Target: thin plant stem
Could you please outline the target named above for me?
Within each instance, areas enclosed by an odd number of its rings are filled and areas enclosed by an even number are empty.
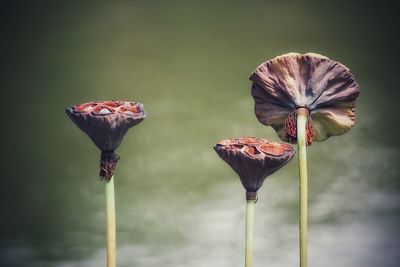
[[[114,175],[108,182],[106,178],[105,184],[106,204],[106,231],[107,253],[107,267],[116,267],[116,230],[115,207],[114,184]]]
[[[245,252],[245,267],[252,267],[253,265],[253,234],[254,216],[254,212],[255,200],[253,199],[248,199],[247,201],[246,216],[246,231]]]
[[[297,113],[297,136],[299,168],[299,173],[300,179],[299,184],[300,184],[299,188],[300,216],[299,221],[300,243],[300,267],[307,267],[307,228],[308,206],[308,195],[307,168],[306,145],[306,126],[308,114],[308,109],[300,108]]]

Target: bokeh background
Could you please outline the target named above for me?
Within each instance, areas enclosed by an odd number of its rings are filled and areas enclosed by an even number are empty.
[[[86,267],[105,266],[104,233],[104,189],[98,178],[99,152],[87,137],[66,116],[64,110],[67,106],[93,100],[123,99],[143,102],[149,117],[128,133],[118,153],[121,157],[116,174],[118,266],[168,267],[243,266],[245,193],[235,174],[212,150],[213,144],[223,138],[250,135],[279,140],[274,131],[260,124],[254,116],[248,76],[262,61],[290,51],[320,53],[348,65],[359,83],[361,92],[357,105],[357,123],[349,133],[312,146],[308,149],[309,167],[309,266],[394,267],[400,264],[400,240],[399,93],[398,75],[400,25],[396,6],[381,1],[370,3],[363,1],[323,2],[278,1],[91,1],[15,2],[1,5],[1,139],[0,234],[0,266],[61,267],[81,266]],[[270,177],[261,189],[255,217],[255,266],[296,266],[298,262],[298,199],[297,158],[285,168]]]

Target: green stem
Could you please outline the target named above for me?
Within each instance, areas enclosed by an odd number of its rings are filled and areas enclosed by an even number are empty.
[[[246,216],[246,233],[245,254],[245,267],[252,267],[253,265],[253,233],[254,217],[254,213],[255,199],[248,199],[247,201]]]
[[[115,207],[114,184],[114,175],[108,182],[106,178],[105,180],[106,207],[106,229],[107,251],[107,267],[116,267],[116,230]]]
[[[308,110],[300,107],[297,111],[297,133],[298,153],[299,165],[300,187],[299,189],[300,193],[300,220],[299,224],[300,238],[300,267],[307,267],[307,220],[308,208],[307,171],[306,143],[306,125],[308,114]]]

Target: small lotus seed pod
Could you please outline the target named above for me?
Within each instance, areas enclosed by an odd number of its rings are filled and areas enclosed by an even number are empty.
[[[274,173],[288,163],[293,157],[295,153],[292,147],[287,144],[273,142],[265,139],[253,137],[242,137],[240,138],[228,139],[222,140],[215,145],[214,148],[218,155],[227,163],[231,166],[234,171],[238,174],[243,185],[247,192],[246,194],[248,199],[255,199],[257,191],[262,185],[266,177]]]
[[[73,106],[66,109],[66,113],[77,126],[88,135],[97,147],[102,151],[100,163],[100,178],[110,180],[114,173],[116,164],[119,158],[114,152],[121,143],[128,129],[141,122],[146,116],[144,109],[142,104],[136,102],[116,101],[97,101]]]

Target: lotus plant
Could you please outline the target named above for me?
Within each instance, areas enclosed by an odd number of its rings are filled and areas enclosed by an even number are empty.
[[[91,102],[66,108],[66,113],[77,126],[88,135],[97,147],[101,150],[100,163],[100,179],[105,182],[106,205],[106,219],[107,255],[107,267],[116,267],[116,233],[115,210],[114,185],[114,173],[119,156],[114,153],[119,146],[128,129],[141,122],[146,116],[144,109],[142,104],[136,102],[116,101],[102,101],[100,102]]]
[[[341,135],[351,129],[355,122],[355,101],[359,94],[359,86],[347,67],[341,64],[321,55],[310,53],[305,54],[289,53],[269,60],[259,66],[252,74],[250,78],[253,82],[251,90],[255,103],[255,113],[259,121],[268,126],[272,126],[282,140],[291,143],[297,143],[298,149],[300,188],[300,267],[307,267],[307,168],[306,145],[310,145],[315,141],[321,142],[332,136]]]
[[[247,202],[246,213],[246,230],[245,253],[245,267],[251,267],[253,262],[253,235],[254,213],[254,208],[257,197],[257,192],[262,185],[266,177],[272,174],[281,168],[293,158],[294,154],[294,150],[290,145],[273,142],[261,138],[251,137],[240,137],[242,138],[226,139],[221,141],[216,144],[214,148],[218,155],[238,174],[242,184],[246,191],[246,198]]]

